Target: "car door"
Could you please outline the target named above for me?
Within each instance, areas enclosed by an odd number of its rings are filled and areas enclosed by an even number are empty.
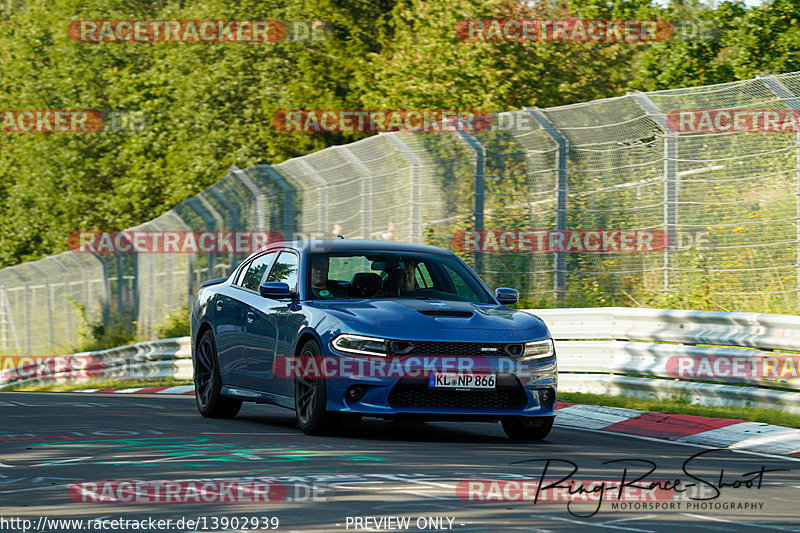
[[[281,340],[281,334],[284,327],[291,300],[276,300],[260,297],[250,302],[246,328],[246,344],[248,367],[248,373],[251,378],[253,388],[260,391],[284,395],[289,395],[286,378],[275,376],[275,360],[278,344]],[[295,251],[284,250],[279,255],[264,282],[283,282],[289,284],[290,291],[297,292],[299,257]]]
[[[252,388],[252,381],[248,373],[246,354],[247,295],[253,293],[250,287],[258,285],[277,254],[257,256],[247,264],[243,266],[230,286],[226,286],[216,295],[215,330],[220,371],[223,384],[235,387]]]
[[[223,384],[238,387],[247,387],[244,335],[245,311],[244,305],[237,297],[236,290],[230,286],[223,286],[215,296],[211,305],[215,305],[214,322],[214,336],[216,344],[220,374]]]

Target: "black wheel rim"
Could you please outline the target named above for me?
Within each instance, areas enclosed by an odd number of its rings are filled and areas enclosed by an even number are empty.
[[[213,349],[210,340],[206,338],[200,345],[197,353],[196,386],[196,392],[199,403],[203,407],[208,406],[210,401],[213,388]]]
[[[300,376],[296,378],[295,394],[296,400],[296,408],[298,420],[300,424],[304,425],[308,424],[312,417],[316,398],[316,378],[312,378]],[[302,356],[313,357],[314,354],[309,351],[305,351]]]

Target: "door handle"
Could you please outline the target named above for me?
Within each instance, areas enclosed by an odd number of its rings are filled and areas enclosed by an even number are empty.
[[[223,301],[221,300],[217,300],[216,303],[216,309],[217,311],[221,311],[223,307]]]
[[[248,323],[252,323],[253,322],[255,318],[255,314],[252,312],[248,312],[247,315],[247,321]]]

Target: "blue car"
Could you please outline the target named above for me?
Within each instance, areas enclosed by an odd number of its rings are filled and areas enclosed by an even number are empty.
[[[549,435],[555,414],[557,378],[556,354],[551,336],[541,318],[505,307],[518,301],[518,291],[499,287],[494,294],[456,254],[438,247],[383,241],[339,239],[275,243],[264,247],[241,263],[229,277],[203,282],[193,303],[191,320],[193,371],[198,411],[205,417],[234,418],[245,401],[273,404],[295,410],[298,427],[307,434],[322,434],[344,421],[357,422],[363,417],[390,419],[500,421],[511,439],[540,440]]]

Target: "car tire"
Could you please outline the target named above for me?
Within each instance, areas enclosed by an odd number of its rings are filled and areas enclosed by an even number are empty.
[[[205,332],[198,343],[195,355],[195,362],[194,377],[196,402],[198,410],[202,416],[209,418],[231,419],[236,417],[242,406],[242,401],[223,397],[220,392],[222,385],[216,348],[212,332],[210,330]]]
[[[326,410],[327,400],[327,390],[326,381],[323,376],[295,376],[295,410],[297,425],[301,431],[308,435],[318,435],[328,433],[334,424],[336,416]],[[322,370],[324,363],[319,346],[316,341],[311,340],[305,343],[300,351],[300,358],[314,358],[316,362],[315,368]],[[309,365],[301,364],[299,368],[308,368]]]
[[[510,417],[502,420],[502,427],[509,438],[513,440],[528,441],[537,441],[545,439],[549,434],[553,425],[554,417],[527,418],[525,417]]]

